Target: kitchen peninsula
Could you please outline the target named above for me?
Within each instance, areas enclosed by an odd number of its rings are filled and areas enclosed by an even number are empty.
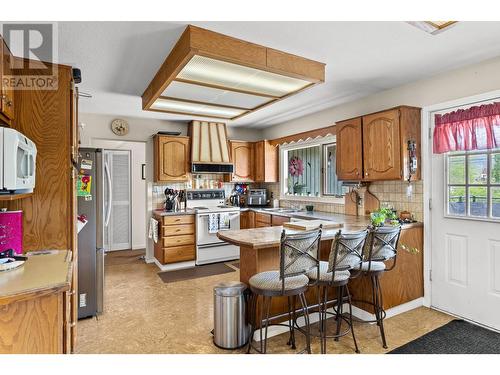
[[[396,267],[382,276],[381,281],[385,310],[423,297],[423,223],[413,223],[403,225],[399,243],[420,250],[417,254],[410,253],[399,248]],[[219,238],[229,243],[240,246],[240,281],[248,284],[249,278],[260,272],[279,269],[279,249],[282,226],[267,227],[237,230],[221,231],[217,234]],[[361,230],[367,227],[369,223],[369,217],[348,215],[332,215],[331,221],[343,224],[342,232],[349,232]],[[360,300],[371,300],[371,287],[368,279],[359,278],[351,281],[349,287],[354,298]],[[320,259],[326,261],[335,235],[338,229],[325,229],[322,234],[320,250]],[[274,315],[286,311],[286,298],[273,298],[271,311]],[[310,289],[307,296],[309,303],[316,303],[315,288]],[[358,307],[368,312],[372,311],[370,306],[364,306],[360,303],[353,303]],[[292,233],[297,231],[286,229]]]

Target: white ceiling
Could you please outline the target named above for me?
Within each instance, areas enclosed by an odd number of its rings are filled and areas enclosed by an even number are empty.
[[[191,23],[211,30],[326,63],[326,79],[325,83],[229,123],[233,126],[266,127],[410,82],[425,78],[439,73],[500,55],[500,22],[461,22],[439,35],[430,35],[404,22],[59,22],[58,27],[59,61],[81,68],[83,81],[79,90],[93,94],[93,98],[80,100],[81,112],[190,121],[191,117],[142,111],[141,95],[181,34],[187,24]]]

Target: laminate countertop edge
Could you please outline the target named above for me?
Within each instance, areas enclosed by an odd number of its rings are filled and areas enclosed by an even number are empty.
[[[68,250],[61,250],[65,254],[60,254],[61,258],[58,260],[63,260],[61,267],[64,267],[64,280],[51,282],[52,281],[45,282],[41,281],[40,286],[23,289],[22,288],[11,292],[7,292],[3,293],[0,286],[0,306],[15,302],[34,298],[38,298],[45,295],[64,292],[70,290],[72,277],[73,267],[72,252]],[[4,271],[0,273],[0,279],[8,273],[13,273],[8,276],[14,276],[16,271],[23,271],[25,270],[15,269],[14,270]],[[10,280],[10,282],[16,282],[15,276]],[[31,257],[27,260],[27,263],[23,267],[27,267]],[[44,255],[34,255],[33,257],[40,257]],[[28,267],[27,272],[31,271]]]

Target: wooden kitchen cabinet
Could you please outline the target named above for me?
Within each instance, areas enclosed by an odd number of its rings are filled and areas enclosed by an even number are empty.
[[[154,216],[159,223],[158,240],[154,245],[154,250],[155,258],[162,264],[168,264],[187,261],[192,261],[196,258],[195,235],[195,219],[194,215],[174,215],[172,216]]]
[[[419,180],[421,175],[420,164],[421,146],[420,125],[420,108],[404,106],[395,108],[344,121],[338,122],[336,131],[337,139],[337,175],[340,180],[357,181],[408,180],[409,176],[409,162],[408,141],[414,141],[416,145],[417,169],[411,176],[412,181]]]
[[[276,215],[272,215],[272,217],[271,222],[272,226],[282,226],[284,222],[285,223],[290,221],[290,218],[288,217]]]
[[[173,182],[186,181],[189,179],[190,171],[190,138],[181,136],[171,136],[155,135],[154,140],[154,182]]]
[[[12,75],[11,65],[13,57],[5,42],[3,38],[0,37],[0,53],[1,51],[0,67],[0,122],[10,125],[12,120],[14,119],[14,90],[6,83],[8,82],[7,77]]]
[[[278,147],[274,146],[267,140],[262,140],[264,141],[255,142],[254,147],[255,180],[255,182],[279,182],[279,170],[278,166],[279,154],[278,155],[279,150]]]
[[[402,178],[400,136],[400,111],[397,109],[365,116],[363,116],[363,148],[364,178],[371,180],[393,180]]]
[[[340,122],[336,124],[336,150],[337,154],[336,161],[336,173],[339,180],[360,180],[363,176],[363,166],[362,151],[363,147],[362,130],[362,126],[361,117],[356,118]]]
[[[234,171],[231,177],[231,181],[236,182],[252,182],[254,179],[254,143],[250,142],[238,141],[229,141],[230,147],[231,159],[233,163],[234,167]]]
[[[73,324],[71,298],[71,282],[73,265],[71,252],[52,250],[49,254],[30,256],[21,270],[8,271],[0,273],[0,354],[55,354],[70,353],[72,349],[72,336],[71,332]]]
[[[271,215],[258,212],[256,212],[255,215],[255,226],[256,228],[263,227],[270,227],[272,224]]]
[[[254,212],[250,210],[248,211],[242,211],[240,215],[240,229],[247,229],[254,228],[255,226],[255,212]]]

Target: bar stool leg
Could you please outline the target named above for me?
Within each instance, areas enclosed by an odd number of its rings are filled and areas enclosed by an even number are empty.
[[[249,321],[251,326],[248,344],[247,350],[247,354],[249,354],[251,350],[254,336],[256,328],[256,305],[257,295],[254,293],[252,293],[250,299],[249,308],[250,312]]]
[[[268,333],[269,317],[269,313],[272,297],[264,297],[265,303],[265,309],[266,313],[265,322],[265,334],[264,343],[263,347],[264,347],[263,351],[264,355],[267,351],[267,337]]]
[[[294,316],[293,312],[295,308],[295,306],[292,302],[292,298],[293,297],[289,296],[287,297],[288,301],[288,308],[289,326],[290,336],[287,345],[291,346],[292,349],[296,349],[295,345],[294,328],[295,321],[294,320]]]
[[[322,320],[324,336],[323,337],[323,344],[325,355],[326,353],[326,344],[327,340],[326,337],[327,333],[326,335],[327,311],[328,291],[328,287],[324,285],[323,290],[323,316]]]
[[[343,300],[343,296],[344,286],[339,286],[338,288],[337,301],[337,305],[336,324],[337,322],[336,333],[337,337],[335,337],[334,341],[339,341],[339,339],[338,335],[340,334],[342,318]]]
[[[386,341],[385,333],[383,323],[383,302],[382,291],[380,285],[379,277],[375,276],[376,287],[378,295],[378,305],[379,325],[383,346],[383,348],[386,349],[388,348]]]
[[[324,339],[325,334],[324,329],[325,326],[323,316],[323,311],[325,307],[323,304],[322,297],[322,289],[321,285],[318,285],[317,291],[318,297],[318,310],[319,322],[320,344],[320,349],[322,354],[325,354]]]
[[[290,297],[292,298],[292,326],[295,327],[296,323],[296,318],[297,320],[296,314],[297,296],[293,295],[295,296]],[[292,332],[292,344],[291,348],[294,349],[296,349],[295,341],[295,337],[294,330]]]
[[[305,322],[306,330],[306,345],[307,353],[311,355],[310,334],[310,325],[309,316],[307,308],[307,302],[304,293],[300,293],[299,297],[302,307]]]
[[[349,322],[351,330],[354,343],[355,347],[355,351],[356,353],[360,353],[357,343],[354,331],[352,315],[352,302],[350,292],[348,287],[346,284],[346,288],[349,306]]]

